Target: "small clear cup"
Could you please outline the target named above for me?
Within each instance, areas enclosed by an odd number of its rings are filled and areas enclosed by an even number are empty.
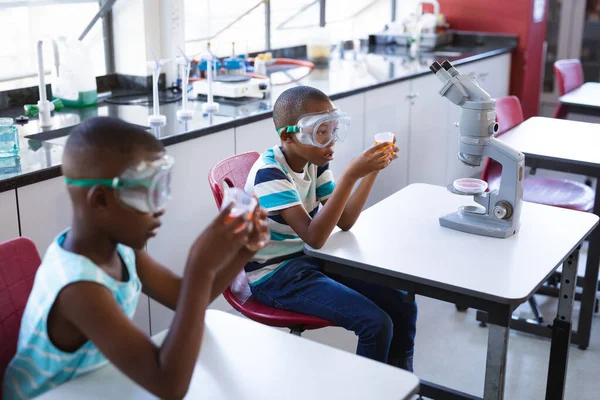
[[[224,196],[221,208],[222,209],[226,208],[230,203],[234,203],[226,222],[230,222],[240,216],[246,214],[247,220],[251,223],[252,216],[258,203],[255,197],[247,193],[242,189],[238,188],[224,187]]]
[[[392,148],[395,136],[394,133],[390,132],[381,132],[374,135],[375,145],[382,144],[380,143],[388,142],[389,144],[381,150],[379,151],[383,151],[388,150],[388,152],[390,152]]]

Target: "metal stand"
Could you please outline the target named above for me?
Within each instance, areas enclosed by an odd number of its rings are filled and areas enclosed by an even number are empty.
[[[547,384],[546,391],[546,400],[563,399],[567,372],[569,349],[571,330],[571,322],[577,274],[579,250],[578,248],[566,261],[563,266],[557,315],[554,321],[552,331],[552,342],[549,363]]]

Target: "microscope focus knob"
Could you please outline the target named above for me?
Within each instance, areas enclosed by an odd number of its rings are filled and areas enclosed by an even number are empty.
[[[511,204],[505,201],[499,201],[495,206],[493,210],[494,215],[498,218],[501,219],[509,219],[512,215],[513,212]]]

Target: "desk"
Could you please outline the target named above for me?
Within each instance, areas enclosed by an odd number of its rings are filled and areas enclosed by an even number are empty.
[[[568,112],[600,117],[600,83],[590,82],[582,84],[582,86],[560,97],[559,102],[568,107]]]
[[[498,137],[498,139],[524,153],[526,165],[537,168],[574,173],[592,177],[600,178],[600,124],[596,124],[540,117],[533,117],[511,130]],[[589,249],[586,267],[585,276],[581,284],[583,289],[581,299],[581,306],[578,326],[572,337],[572,342],[585,350],[589,345],[597,289],[600,258],[600,230],[596,230],[589,239]],[[540,325],[530,322],[519,321],[513,324],[513,328],[540,335],[550,337],[550,332],[546,325]],[[597,184],[593,209],[593,214],[600,215],[600,179]]]
[[[598,217],[590,214],[524,202],[521,217],[521,231],[508,239],[500,239],[469,234],[441,227],[438,218],[457,209],[460,205],[473,203],[472,197],[453,195],[442,187],[423,184],[413,184],[364,211],[350,232],[333,232],[323,248],[317,250],[306,246],[305,253],[324,260],[328,271],[373,282],[448,302],[487,311],[490,323],[484,393],[484,399],[503,399],[507,349],[512,311],[528,299],[564,261],[563,279],[570,279],[572,283],[564,286],[560,303],[560,323],[555,324],[547,391],[549,398],[562,398],[569,349],[570,317],[575,286],[572,281],[576,275],[578,247],[598,223]],[[434,398],[479,398],[421,380],[421,395]]]
[[[373,399],[406,400],[417,392],[419,382],[416,376],[408,372],[289,334],[221,311],[208,310],[206,316],[206,327],[201,351],[186,398],[191,399],[271,400],[340,399]],[[152,399],[156,398],[129,379],[111,364],[101,369],[73,380],[41,396],[39,400],[61,400]],[[165,338],[166,331],[152,338],[158,344]]]

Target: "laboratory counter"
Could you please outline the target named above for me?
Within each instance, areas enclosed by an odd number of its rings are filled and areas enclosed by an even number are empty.
[[[0,158],[0,193],[60,176],[60,166],[63,150],[70,130],[80,122],[98,116],[108,116],[117,117],[150,130],[168,146],[271,118],[273,105],[278,96],[285,90],[296,85],[310,85],[327,93],[334,101],[429,74],[429,65],[434,61],[450,60],[456,67],[509,53],[516,47],[516,36],[462,33],[457,35],[454,44],[431,51],[423,50],[417,58],[411,57],[405,48],[394,46],[381,47],[363,46],[359,52],[345,50],[334,52],[328,65],[314,69],[309,75],[294,81],[295,74],[304,75],[303,71],[286,71],[287,79],[272,80],[273,85],[268,98],[237,102],[231,101],[221,102],[219,112],[210,115],[202,112],[202,101],[190,98],[189,105],[194,111],[193,119],[185,122],[176,120],[176,112],[181,106],[181,102],[160,105],[160,113],[167,116],[167,125],[161,128],[149,129],[147,119],[152,110],[148,105],[128,105],[112,104],[102,101],[96,106],[83,109],[64,109],[52,115],[52,127],[44,129],[39,127],[37,118],[33,118],[26,124],[18,125],[20,141],[20,152],[18,157]],[[23,113],[22,107],[0,110],[0,117],[17,117]],[[387,99],[392,102],[403,100],[399,97]]]

